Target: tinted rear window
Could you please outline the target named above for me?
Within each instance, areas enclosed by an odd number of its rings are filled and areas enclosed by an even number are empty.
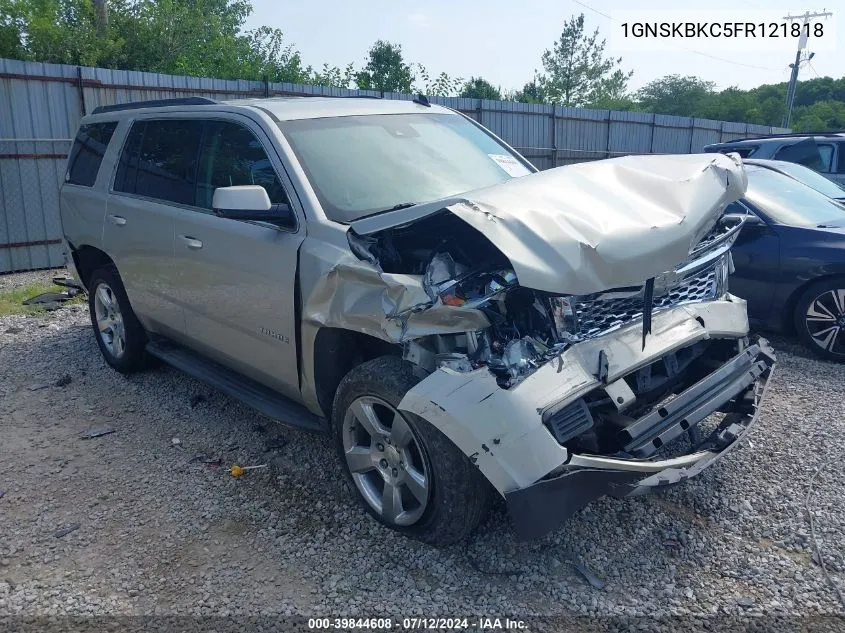
[[[114,186],[115,190],[188,205],[194,204],[198,150],[204,124],[198,120],[171,120],[138,121],[133,125],[122,153]]]
[[[758,148],[758,146],[753,146],[743,145],[745,146],[725,147],[721,147],[707,151],[722,153],[722,154],[737,153],[742,158],[747,158],[753,155]]]
[[[103,122],[84,125],[80,127],[75,139],[68,161],[68,167],[66,177],[66,183],[92,187],[94,184],[107,147],[116,128],[117,122]]]

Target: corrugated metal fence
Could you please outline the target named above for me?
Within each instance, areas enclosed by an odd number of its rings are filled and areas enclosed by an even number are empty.
[[[222,100],[276,95],[333,96],[376,95],[391,99],[412,99],[411,95],[256,81],[211,79],[40,63],[0,59],[0,273],[62,266],[58,189],[64,175],[65,159],[80,118],[97,106],[133,101],[190,96],[203,96]],[[769,133],[780,128],[671,116],[460,98],[433,97],[432,101],[461,111],[482,123],[524,154],[540,169],[627,154],[697,152],[706,144],[748,135]]]

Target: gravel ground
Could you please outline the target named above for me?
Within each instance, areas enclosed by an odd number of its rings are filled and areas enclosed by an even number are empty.
[[[68,276],[68,271],[64,268],[58,268],[11,274],[0,275],[0,292],[14,290],[36,284],[49,284],[55,276]]]
[[[127,378],[108,369],[96,348],[85,306],[75,305],[50,314],[0,318],[0,615],[129,614],[237,615],[252,614],[433,616],[457,614],[591,616],[798,616],[843,614],[843,607],[817,564],[804,502],[816,469],[811,503],[821,554],[834,582],[845,590],[845,512],[841,494],[845,479],[840,460],[845,448],[845,368],[813,359],[789,341],[775,340],[780,359],[761,421],[744,445],[695,480],[660,495],[630,500],[602,499],[576,515],[566,526],[538,542],[516,543],[501,507],[467,544],[436,550],[383,529],[359,510],[343,483],[330,443],[323,437],[287,430],[172,368],[162,367]],[[238,480],[202,461],[219,457],[224,465],[270,463]],[[571,553],[581,558],[607,586],[593,589],[569,562]],[[116,432],[93,439],[81,439],[82,433],[104,426]]]

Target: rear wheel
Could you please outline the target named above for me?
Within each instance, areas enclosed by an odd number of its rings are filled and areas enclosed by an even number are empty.
[[[353,369],[342,381],[335,398],[332,415],[338,451],[348,482],[366,511],[383,524],[427,543],[445,545],[459,541],[468,535],[484,519],[492,500],[492,488],[478,470],[460,450],[436,428],[421,418],[398,410],[398,405],[405,393],[418,382],[409,363],[396,357],[382,357],[365,363]]]
[[[95,270],[91,275],[88,285],[89,293],[89,310],[98,346],[106,362],[117,371],[126,374],[136,372],[144,367],[146,359],[145,348],[147,341],[146,333],[132,310],[123,285],[116,270],[110,267]]]
[[[812,351],[823,358],[839,362],[845,362],[845,278],[833,278],[810,285],[797,302],[794,317],[795,327],[801,341]]]

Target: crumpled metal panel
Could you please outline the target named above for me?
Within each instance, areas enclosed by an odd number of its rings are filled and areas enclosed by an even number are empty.
[[[481,232],[510,259],[522,287],[567,294],[589,294],[612,288],[638,285],[685,260],[694,246],[710,231],[727,204],[743,197],[748,183],[741,162],[732,156],[708,154],[677,156],[631,156],[569,166],[534,174],[467,194],[465,201],[447,208]]]
[[[379,272],[371,263],[361,261],[345,251],[326,248],[315,243],[313,250],[307,242],[301,251],[300,267],[301,285],[307,295],[303,296],[303,320],[318,326],[337,327],[367,334],[389,342],[400,343],[427,335],[460,332],[483,329],[490,325],[486,316],[479,310],[446,306],[441,303],[433,303],[423,286],[422,276]]]
[[[358,235],[372,234],[392,226],[410,223],[447,208],[487,237],[510,261],[522,287],[562,294],[591,294],[614,288],[638,286],[687,260],[694,247],[709,233],[728,204],[743,197],[748,183],[741,161],[736,156],[716,154],[631,156],[578,164],[540,172],[450,198],[354,222],[351,229]]]
[[[489,327],[489,319],[479,310],[445,306],[441,303],[434,305],[422,285],[422,276],[383,273],[370,263],[359,260],[346,249],[332,246],[328,242],[306,239],[300,250],[299,275],[302,306],[301,341],[302,348],[301,389],[306,406],[314,412],[320,412],[314,381],[315,358],[313,352],[318,331],[323,327],[339,328],[366,334],[391,343],[400,343],[428,335],[480,330]]]

